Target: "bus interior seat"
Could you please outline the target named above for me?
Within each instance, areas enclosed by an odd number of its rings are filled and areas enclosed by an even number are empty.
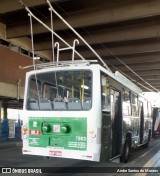
[[[83,104],[83,108],[84,110],[88,110],[91,109],[91,97],[86,97],[84,100]]]
[[[53,102],[54,108],[55,110],[64,109],[65,111],[66,108],[66,104],[63,99],[64,98],[55,98]]]
[[[69,98],[68,101],[68,109],[77,110],[78,110],[82,109],[80,101],[78,98]]]
[[[36,99],[30,99],[29,102],[29,108],[32,110],[38,110],[39,109],[38,102]]]
[[[52,110],[53,109],[51,101],[47,98],[42,98],[40,101],[40,109],[43,110]]]

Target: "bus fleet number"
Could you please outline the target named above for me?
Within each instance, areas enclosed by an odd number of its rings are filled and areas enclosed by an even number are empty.
[[[84,136],[76,136],[76,140],[79,141],[86,141],[86,137]]]

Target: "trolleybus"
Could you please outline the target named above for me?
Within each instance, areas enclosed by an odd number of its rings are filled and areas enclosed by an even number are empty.
[[[151,119],[152,109],[151,104],[144,98],[140,95],[141,91],[138,87],[118,72],[114,73],[111,72],[100,57],[88,44],[82,37],[78,35],[83,42],[88,46],[101,62],[103,66],[88,60],[74,60],[74,52],[83,59],[75,50],[75,41],[73,47],[67,44],[72,50],[72,61],[59,61],[59,44],[57,52],[57,61],[42,64],[34,65],[35,70],[27,72],[26,77],[23,116],[22,136],[23,142],[23,154],[44,156],[51,157],[59,157],[95,161],[108,161],[120,157],[120,161],[127,162],[130,150],[141,145],[147,147],[152,133],[152,117]],[[27,7],[25,7],[31,17],[35,18],[38,22],[43,23],[33,15]],[[50,28],[44,25],[52,34],[56,34]],[[50,5],[50,10],[54,10]],[[67,43],[62,39],[65,44]]]
[[[75,64],[61,66],[49,67],[28,72],[26,78],[26,85],[24,103],[23,132],[23,154],[38,155],[53,157],[57,157],[72,158],[95,161],[106,161],[119,156],[122,161],[127,161],[129,152],[132,147],[136,147],[140,145],[148,145],[151,135],[152,122],[151,115],[151,104],[145,99],[138,94],[139,90],[137,87],[130,82],[127,82],[119,77],[119,73],[114,74],[108,71],[98,64],[90,64],[87,62],[77,63],[75,60]]]

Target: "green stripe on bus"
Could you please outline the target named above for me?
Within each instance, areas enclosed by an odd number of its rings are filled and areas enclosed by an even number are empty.
[[[29,120],[29,146],[36,147],[48,147],[59,148],[77,150],[86,150],[87,146],[87,118],[82,117],[74,118],[69,117],[67,118],[37,117],[30,117]]]

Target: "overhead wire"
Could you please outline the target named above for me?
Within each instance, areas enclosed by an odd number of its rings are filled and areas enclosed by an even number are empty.
[[[157,89],[149,83],[146,81],[132,69],[126,64],[117,56],[110,50],[105,46],[103,45],[105,44],[100,43],[101,46],[105,49],[114,57],[122,64],[130,71],[134,74],[141,80],[146,84],[156,91],[159,92],[159,90]],[[58,7],[62,10],[63,10],[64,13],[69,17],[71,16],[62,8],[56,3],[55,3],[57,7]],[[128,76],[126,76],[130,78],[129,79],[130,79],[140,85],[143,87],[147,88],[146,87],[146,86],[143,85],[143,86],[142,85],[142,84],[133,79],[133,78],[131,79],[131,77]],[[86,28],[80,27],[91,36],[93,36],[90,32],[85,29]],[[147,89],[151,91],[150,87],[149,89],[148,87]],[[122,73],[126,75],[124,72]]]
[[[126,64],[118,57],[110,50],[102,44],[105,49],[114,57],[122,64],[129,70],[134,74],[141,80],[146,84],[156,91],[158,92],[160,91],[146,81],[132,69]]]
[[[54,10],[49,0],[46,0],[46,1],[51,9],[64,23],[77,35],[79,39],[81,39],[82,42],[91,50],[103,65],[105,67],[110,71],[112,71],[110,69],[100,56],[91,46],[90,44],[89,46],[89,44],[76,30],[68,23],[67,22],[67,21],[62,18],[60,14],[56,13],[58,12]]]
[[[105,46],[103,45],[105,44],[100,43],[101,46],[105,49],[115,58],[122,64],[130,71],[134,74],[141,80],[146,84],[156,91],[158,92],[160,91],[146,81],[139,75],[126,64],[117,56],[109,49]],[[56,3],[55,3],[57,7],[61,9],[65,14],[66,15],[69,17],[71,16],[62,8]],[[147,87],[143,85],[132,78],[130,76],[129,80],[130,79],[143,87],[145,87],[145,88]],[[76,32],[77,34],[80,38],[86,45],[86,42],[88,47],[88,43]],[[86,28],[80,27],[91,36],[93,36],[90,32],[85,29]],[[98,59],[100,57],[100,61],[102,60],[101,57],[95,52],[96,56],[98,55]],[[62,19],[60,15],[59,17],[59,14],[55,14],[61,19]],[[54,34],[56,34],[52,32],[52,36]],[[51,23],[51,28],[53,27]],[[146,88],[149,90],[152,90],[148,88]],[[50,3],[48,0],[47,3]],[[52,44],[53,46],[53,42],[52,40]],[[104,60],[102,63],[104,64]],[[124,72],[122,73],[126,75]],[[56,13],[55,10],[54,12]],[[40,11],[39,13],[41,14]],[[41,23],[40,20],[39,22]],[[53,8],[52,10],[54,10]],[[127,77],[129,77],[128,75]],[[44,15],[43,16],[44,18]],[[107,67],[108,69],[108,66]]]
[[[132,81],[136,83],[142,87],[152,92],[153,92],[153,90],[149,88],[138,82],[128,75],[115,66],[111,64],[110,65],[116,69],[118,71],[128,78]]]
[[[22,6],[24,6],[24,7],[29,14],[38,22],[42,25],[49,31],[52,33],[58,38],[65,44],[69,47],[72,48],[72,46],[68,43],[61,37],[55,32],[47,25],[44,23],[32,13],[28,7],[20,0],[20,4],[21,2]],[[74,52],[83,60],[85,60],[82,55],[75,50]]]

